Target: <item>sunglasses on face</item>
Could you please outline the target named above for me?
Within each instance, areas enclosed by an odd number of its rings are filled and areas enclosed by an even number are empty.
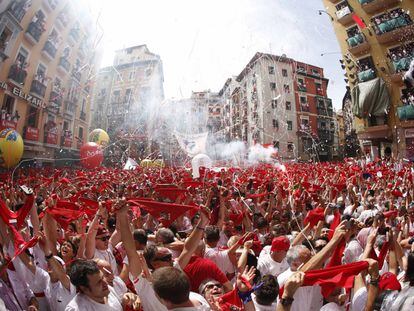
[[[169,255],[166,255],[162,257],[155,258],[154,261],[159,261],[168,262],[172,260],[172,254],[167,254]]]
[[[103,236],[105,237],[95,238],[105,242],[106,240],[107,242],[110,238],[110,236]]]
[[[221,285],[223,284],[217,283],[213,284],[209,284],[205,286],[205,290],[203,291],[208,290],[210,290],[214,288],[215,287],[220,288],[224,287]]]

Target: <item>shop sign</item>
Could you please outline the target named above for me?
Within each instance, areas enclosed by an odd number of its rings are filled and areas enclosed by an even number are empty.
[[[0,88],[2,89],[11,91],[12,94],[23,99],[39,108],[46,108],[46,104],[44,101],[29,94],[24,93],[22,89],[16,86],[9,85],[7,82],[1,81],[0,82]]]
[[[40,140],[39,139],[39,129],[37,128],[31,127],[27,127],[25,133],[25,140],[36,141]]]
[[[17,125],[17,122],[5,120],[1,120],[0,123],[0,130],[8,128],[16,129]]]
[[[410,128],[412,129],[406,129],[405,132],[405,138],[414,138],[414,128]]]
[[[57,144],[58,136],[56,133],[48,132],[46,138],[46,143],[49,144],[55,145]]]

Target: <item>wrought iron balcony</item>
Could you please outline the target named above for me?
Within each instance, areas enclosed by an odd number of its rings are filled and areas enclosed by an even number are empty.
[[[406,105],[397,108],[397,112],[398,116],[401,121],[414,120],[414,106],[412,105]]]
[[[84,121],[86,121],[86,112],[82,111],[80,113],[80,119]]]
[[[57,50],[57,49],[53,43],[49,40],[45,43],[43,50],[45,52],[53,59],[55,57]]]
[[[50,96],[49,101],[55,104],[55,107],[61,107],[63,102],[63,98],[62,94],[59,93],[55,91],[52,91],[50,94]]]
[[[362,33],[357,33],[357,34],[347,39],[348,47],[349,52],[355,55],[359,55],[364,53],[370,50],[370,45],[366,39],[365,35]]]
[[[22,20],[28,9],[28,5],[26,3],[30,0],[15,0],[11,5],[9,10],[12,15],[20,22]]]
[[[359,82],[365,82],[373,79],[376,78],[376,74],[374,69],[371,68],[366,70],[358,72],[358,78]]]
[[[33,44],[38,42],[44,30],[40,22],[31,22],[29,25],[27,30],[26,31],[26,36]]]
[[[62,57],[61,57],[59,61],[59,67],[65,68],[63,69],[67,72],[71,71],[70,70],[70,64],[68,60],[66,58]]]
[[[39,81],[34,79],[32,82],[30,92],[35,94],[41,97],[44,97],[46,91],[46,87],[48,87]]]
[[[25,69],[20,66],[16,64],[13,64],[10,68],[8,78],[11,79],[19,84],[23,85],[27,76],[27,72],[26,69]]]

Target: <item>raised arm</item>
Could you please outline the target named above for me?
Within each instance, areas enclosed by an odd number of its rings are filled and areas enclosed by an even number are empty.
[[[141,261],[139,259],[136,249],[132,233],[130,229],[128,218],[128,209],[126,205],[117,211],[117,221],[119,221],[119,226],[121,235],[121,239],[124,247],[127,253],[127,257],[129,262],[129,272],[133,277],[134,279],[139,277],[142,271]]]
[[[311,258],[307,263],[302,266],[299,270],[303,272],[320,268],[324,262],[329,256],[330,254],[338,244],[344,237],[346,232],[345,229],[345,221],[343,221],[335,230],[333,237],[323,249]]]
[[[95,240],[100,220],[102,216],[105,211],[104,208],[100,202],[99,204],[99,208],[98,212],[95,216],[90,226],[86,236],[85,255],[86,259],[91,259],[94,257],[95,251]]]
[[[201,216],[199,221],[197,225],[192,232],[189,237],[184,244],[184,248],[177,260],[181,268],[184,269],[187,265],[198,246],[203,236],[205,228],[209,224],[208,210],[206,207],[202,207],[200,211]]]

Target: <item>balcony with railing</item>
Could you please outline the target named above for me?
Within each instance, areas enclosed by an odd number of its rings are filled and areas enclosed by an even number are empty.
[[[40,97],[44,97],[46,91],[47,85],[46,81],[43,79],[39,77],[35,77],[32,82],[30,90],[30,92]]]
[[[305,84],[301,83],[298,82],[298,90],[302,92],[306,92],[307,90],[307,88]]]
[[[300,104],[301,106],[301,111],[304,112],[310,112],[310,108],[308,103],[302,103]]]
[[[30,6],[31,2],[31,0],[15,0],[14,2],[13,0],[10,6],[9,11],[13,17],[15,17],[18,22],[21,22],[24,16],[28,10]]]
[[[382,11],[393,6],[399,2],[401,1],[399,0],[359,0],[360,3],[364,11],[369,14],[373,14],[377,12]]]
[[[333,141],[334,137],[333,132],[326,128],[318,128],[318,135],[319,139],[325,141],[329,142]]]
[[[81,80],[81,72],[75,69],[73,69],[72,72],[72,76],[76,81],[80,82]]]
[[[68,98],[65,102],[65,113],[71,116],[74,116],[76,108],[76,102],[74,100],[70,100]]]
[[[72,44],[74,44],[78,42],[80,37],[80,32],[79,28],[72,28],[69,33],[69,36],[68,37],[71,42],[72,40]]]
[[[27,76],[27,74],[26,65],[21,65],[19,62],[14,64],[10,67],[8,78],[12,80],[18,84],[23,85]]]
[[[343,1],[343,2],[337,5],[336,8],[337,9],[336,13],[337,21],[344,26],[346,26],[353,22],[352,11],[351,7],[349,6],[347,1]]]
[[[54,108],[58,108],[62,107],[63,101],[63,93],[61,89],[60,88],[56,88],[54,87],[51,92],[50,94],[49,101],[54,104]]]
[[[399,118],[401,121],[414,120],[414,105],[404,105],[406,106],[401,106],[397,108],[397,114]]]
[[[27,38],[30,43],[35,44],[38,42],[39,42],[41,36],[45,30],[43,26],[43,21],[41,20],[39,20],[35,22],[32,21],[29,25],[25,33],[25,37]]]
[[[51,40],[47,40],[44,46],[43,51],[42,51],[45,56],[50,60],[54,59],[56,55],[57,51],[57,47],[55,45]]]
[[[365,35],[361,32],[357,31],[359,32],[356,33],[352,36],[348,37],[347,41],[348,47],[349,52],[353,54],[354,55],[358,55],[363,54],[369,51],[370,49],[370,45],[366,39]]]
[[[379,43],[384,44],[390,44],[398,42],[404,42],[411,39],[414,34],[414,27],[410,15],[405,12],[401,9],[396,9],[391,11],[380,16],[376,17],[371,20]]]
[[[376,78],[377,77],[376,72],[373,68],[368,68],[366,67],[362,69],[358,72],[358,81],[361,82],[366,82]]]
[[[68,58],[62,57],[61,57],[59,61],[58,68],[59,70],[59,68],[63,69],[64,72],[67,73],[70,71],[70,62],[66,59]]]
[[[86,112],[82,111],[80,111],[80,120],[86,121]]]

